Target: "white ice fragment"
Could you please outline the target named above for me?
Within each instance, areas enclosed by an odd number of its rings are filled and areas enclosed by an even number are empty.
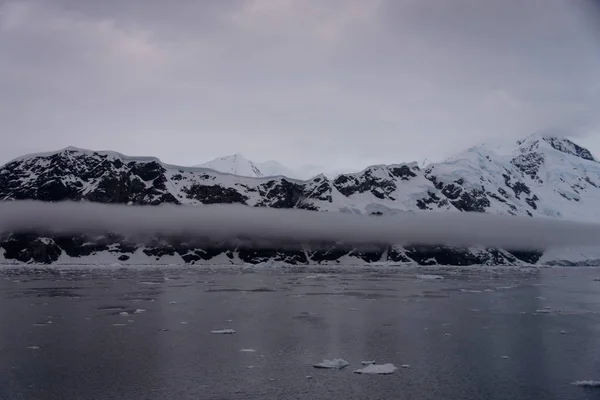
[[[553,311],[549,309],[537,309],[539,310],[535,310],[534,313],[550,313]]]
[[[122,316],[127,316],[130,314],[127,312],[120,312],[119,315]]]
[[[185,325],[189,324],[188,323],[187,321],[181,321],[180,324]]]
[[[567,334],[568,332],[564,330],[562,330],[561,329],[560,334]]]
[[[342,359],[336,359],[330,360],[324,359],[323,362],[316,364],[312,365],[316,368],[331,369],[342,369],[348,366],[349,364],[348,362]]]
[[[406,369],[410,368],[410,365],[406,364],[401,365],[401,368],[405,368]]]
[[[170,301],[169,304],[178,304],[177,301]]]
[[[252,353],[257,351],[253,349],[249,349],[249,348],[247,349],[241,349],[240,352],[245,352]]]
[[[439,275],[422,274],[418,275],[417,276],[418,279],[431,280],[439,280],[444,279],[443,276]]]
[[[142,313],[147,311],[144,309],[136,309],[134,312],[134,314],[137,314]]]
[[[224,329],[220,330],[214,330],[209,333],[213,334],[232,334],[236,333],[236,331],[232,329]]]
[[[584,380],[586,381],[577,381],[572,383],[573,385],[582,387],[591,388],[600,388],[600,381]]]
[[[375,364],[375,361],[362,361],[361,364],[366,366],[369,365]]]
[[[511,357],[505,356],[500,357],[503,359],[508,359]]]
[[[360,369],[354,371],[354,373],[361,374],[393,374],[398,368],[394,365],[390,363],[386,364],[379,365],[373,364],[369,365],[364,368]]]
[[[446,333],[443,335],[448,336],[453,336],[449,333]]]

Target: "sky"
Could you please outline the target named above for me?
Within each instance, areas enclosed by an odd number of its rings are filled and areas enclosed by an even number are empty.
[[[478,143],[495,138],[518,138],[537,132],[554,132],[574,138],[600,156],[600,8],[596,0],[183,0],[0,0],[0,113],[1,129],[0,163],[26,153],[54,150],[71,145],[96,150],[114,150],[131,155],[156,156],[168,163],[191,165],[238,152],[255,161],[276,160],[292,168],[310,164],[324,170],[358,169],[371,164],[442,160]]]

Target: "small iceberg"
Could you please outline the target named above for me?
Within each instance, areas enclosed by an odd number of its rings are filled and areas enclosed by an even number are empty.
[[[252,353],[256,352],[256,350],[248,348],[246,349],[241,349],[240,352]]]
[[[379,374],[384,375],[393,374],[398,368],[394,365],[390,363],[379,365],[375,364],[371,364],[361,369],[355,370],[354,373],[361,374]]]
[[[324,359],[321,363],[315,364],[313,366],[314,368],[329,369],[342,369],[348,366],[349,364],[346,360],[340,359],[336,359],[330,360]]]
[[[213,334],[232,334],[236,333],[236,331],[232,329],[224,329],[220,330],[214,330],[209,333]]]
[[[366,366],[370,365],[375,364],[375,361],[362,361],[361,364]]]

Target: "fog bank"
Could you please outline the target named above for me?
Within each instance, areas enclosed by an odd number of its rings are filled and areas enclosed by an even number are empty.
[[[568,246],[587,246],[600,244],[600,225],[551,219],[493,215],[477,213],[438,212],[409,213],[393,216],[371,216],[283,209],[257,208],[238,205],[221,205],[181,206],[170,205],[150,206],[131,206],[81,202],[50,203],[30,201],[0,202],[0,232],[49,232],[55,234],[102,234],[107,232],[140,238],[150,238],[158,235],[185,237],[195,240],[206,240],[212,242],[243,242],[260,243],[260,247],[279,247],[283,244],[289,245],[329,243],[334,242],[346,245],[444,245],[461,247],[480,246],[520,250]]]

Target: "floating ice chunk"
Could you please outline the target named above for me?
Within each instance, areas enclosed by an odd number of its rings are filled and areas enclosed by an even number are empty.
[[[568,331],[562,330],[560,332],[561,336],[563,334],[568,334]]]
[[[245,352],[252,353],[257,351],[253,349],[252,349],[241,349],[240,352]]]
[[[176,301],[170,301],[169,304],[178,304],[178,302]]]
[[[137,314],[142,313],[147,311],[144,309],[136,309],[134,312],[134,314]]]
[[[127,316],[130,314],[127,312],[120,312],[119,315],[122,316]]]
[[[585,381],[577,381],[572,383],[573,385],[582,387],[591,388],[600,388],[600,381],[597,381],[587,380]]]
[[[440,275],[421,274],[416,276],[418,279],[431,280],[439,280],[444,279],[444,277]]]
[[[375,361],[362,361],[361,364],[366,366],[369,365],[375,364]]]
[[[354,371],[354,373],[361,374],[393,374],[398,368],[394,365],[390,363],[379,365],[373,364],[369,365],[364,368],[360,369]]]
[[[407,369],[410,368],[410,365],[406,364],[404,364],[400,366],[402,367],[401,368]]]
[[[550,309],[537,309],[539,310],[535,310],[534,313],[538,314],[543,313],[550,313],[553,311]]]
[[[209,333],[213,334],[232,334],[236,333],[236,331],[232,329],[224,329],[220,330],[214,330]]]
[[[500,357],[503,359],[508,359],[511,357],[505,356]]]
[[[316,368],[329,369],[342,369],[348,366],[349,364],[346,360],[340,359],[336,359],[330,360],[324,359],[323,362],[316,364],[312,365]]]

